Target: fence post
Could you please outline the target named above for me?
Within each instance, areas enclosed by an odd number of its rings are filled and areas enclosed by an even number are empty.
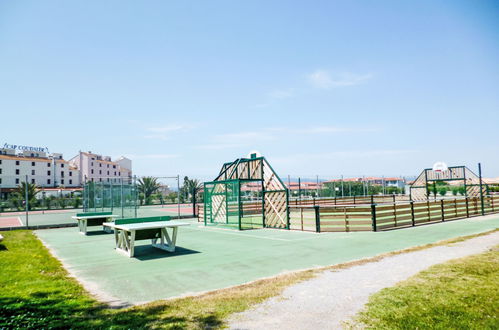
[[[442,198],[441,203],[441,215],[442,221],[445,221],[444,210],[444,201]]]
[[[304,229],[303,224],[303,207],[300,207],[300,211],[301,227],[301,231],[305,230]]]
[[[393,203],[397,202],[396,201],[396,197],[394,193],[393,195]]]
[[[375,204],[371,204],[371,209],[372,223],[373,231],[376,232],[377,230],[376,215],[376,211]]]
[[[415,221],[414,206],[414,202],[412,201],[410,202],[411,208],[411,216],[412,226],[415,226]]]
[[[316,230],[316,232],[320,233],[321,232],[320,223],[320,206],[314,206],[315,212]]]
[[[26,175],[25,178],[25,201],[26,221],[26,227],[29,228],[29,219],[28,221],[29,213],[29,209],[28,192],[28,175]]]
[[[482,163],[478,163],[479,175],[479,180],[480,194],[481,208],[481,212],[482,216],[485,215],[484,204],[483,190],[482,181],[481,164]]]
[[[465,197],[466,205],[466,217],[469,218],[469,198],[467,197]]]

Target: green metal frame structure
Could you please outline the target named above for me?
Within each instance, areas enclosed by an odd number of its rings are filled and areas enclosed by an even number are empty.
[[[221,171],[214,181],[204,182],[204,225],[218,224],[236,228],[240,230],[266,227],[271,228],[289,228],[289,216],[288,212],[289,192],[285,185],[264,157],[257,157],[253,154],[251,158],[239,158],[232,162],[223,164]]]
[[[424,169],[414,182],[410,187],[410,199],[414,201],[427,201],[430,197],[429,185],[434,185],[438,182],[457,181],[461,181],[463,186],[465,187],[465,197],[478,197],[482,198],[482,196],[487,194],[487,185],[482,182],[481,177],[477,175],[465,166],[454,166],[452,167],[448,167],[448,170],[440,172],[434,171],[432,168]]]
[[[133,178],[114,178],[108,181],[86,181],[83,185],[83,212],[113,212],[113,214],[118,215],[122,218],[132,218],[137,217],[138,197],[138,193],[136,180]]]

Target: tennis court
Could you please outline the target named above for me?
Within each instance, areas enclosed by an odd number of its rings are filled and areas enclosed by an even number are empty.
[[[176,253],[168,253],[151,247],[149,241],[141,241],[137,243],[135,258],[127,258],[113,250],[115,243],[112,234],[97,233],[88,236],[78,235],[78,228],[64,228],[39,230],[35,233],[62,260],[64,264],[90,291],[97,293],[105,300],[128,304],[135,304],[228,287],[290,271],[336,264],[373,256],[380,254],[460,236],[479,233],[499,227],[499,215],[488,216],[384,232],[316,233],[271,229],[257,229],[243,232],[204,226],[191,219],[191,226],[179,229]]]
[[[72,225],[76,226],[76,222],[71,217],[84,211],[81,209],[70,209],[66,210],[57,210],[35,211],[30,211],[27,218],[25,212],[10,212],[0,213],[0,229],[3,228],[20,227],[28,225],[31,226],[47,226],[68,225]],[[178,205],[155,205],[153,206],[143,206],[138,208],[137,212],[137,216],[142,217],[167,215],[175,217],[178,213]],[[180,214],[183,216],[192,214],[192,205],[183,204],[180,208]]]

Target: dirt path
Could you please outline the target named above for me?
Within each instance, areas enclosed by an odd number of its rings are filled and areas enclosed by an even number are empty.
[[[478,237],[447,246],[439,246],[423,250],[387,257],[377,262],[373,262],[336,271],[326,271],[312,279],[287,288],[281,296],[272,298],[243,313],[235,314],[229,321],[230,328],[235,329],[337,329],[342,327],[344,321],[348,321],[363,308],[370,295],[384,288],[393,286],[398,282],[404,280],[433,265],[486,251],[499,243],[499,231],[485,236]]]

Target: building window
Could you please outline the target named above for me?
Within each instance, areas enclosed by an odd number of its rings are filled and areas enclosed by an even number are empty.
[[[108,177],[110,173],[108,170],[107,173]]]
[[[102,173],[102,171],[100,169],[99,172],[100,176]]]
[[[91,166],[94,166],[94,164],[95,163],[91,162]]]
[[[99,182],[102,182],[102,178],[99,178]]]
[[[0,158],[0,164],[2,164],[2,160]]]
[[[50,167],[51,166],[50,161],[48,164],[47,162],[47,167]]]
[[[61,172],[61,176],[63,179],[64,175],[64,172],[62,170]]]
[[[51,184],[51,179],[47,179],[47,184]]]
[[[102,167],[102,165],[103,164],[99,163],[99,167]]]
[[[34,153],[31,153],[31,157],[34,157]]]
[[[64,164],[62,162],[61,167],[62,168],[64,168]]]
[[[72,172],[70,170],[69,175],[70,176],[72,176]]]
[[[2,178],[0,178],[0,184],[2,184]]]
[[[47,175],[51,175],[51,171],[49,171],[51,170],[47,171]]]
[[[64,184],[64,179],[61,179],[61,184]]]
[[[92,168],[91,170],[91,174],[94,174],[94,170]]]
[[[32,170],[31,173],[33,175],[35,175],[35,170]]]
[[[71,186],[72,184],[72,180],[70,178],[69,183]]]
[[[2,169],[0,167],[0,174],[2,174]]]
[[[121,172],[119,172],[118,175],[121,176]]]
[[[35,162],[33,162],[32,161],[31,166],[35,166]]]
[[[34,184],[35,184],[35,179],[31,179],[31,183]]]
[[[18,161],[16,161],[16,165],[20,165],[20,162]]]
[[[19,178],[16,178],[15,181],[16,184],[19,184]]]
[[[17,172],[15,172],[17,176],[18,175],[20,174],[20,170],[18,169],[14,170]]]
[[[116,170],[114,173],[114,176],[116,176]]]
[[[113,165],[113,169],[116,169],[116,165]]]
[[[107,168],[109,168],[109,164],[107,164]]]

